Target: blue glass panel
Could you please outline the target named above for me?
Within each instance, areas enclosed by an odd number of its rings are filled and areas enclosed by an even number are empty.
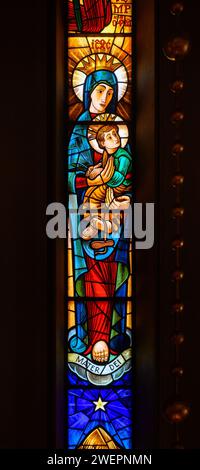
[[[131,448],[131,444],[130,440],[131,434],[131,399],[131,390],[126,390],[122,389],[118,390],[97,388],[93,389],[88,389],[72,390],[68,392],[68,401],[70,409],[70,415],[68,419],[69,433],[69,448],[75,448],[83,443],[84,439],[95,429],[99,427],[103,428],[120,447],[125,448]]]

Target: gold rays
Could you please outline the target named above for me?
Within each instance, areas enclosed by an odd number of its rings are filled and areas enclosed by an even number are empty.
[[[69,112],[69,119],[76,120],[83,111],[82,102],[83,102],[84,84],[87,76],[95,71],[106,70],[113,72],[117,78],[118,86],[118,98],[116,104],[116,111],[123,119],[130,120],[131,116],[131,96],[130,89],[132,77],[132,61],[131,57],[132,51],[132,37],[119,36],[112,36],[108,37],[99,35],[98,36],[72,37],[68,37],[68,80],[69,92],[68,96]]]
[[[113,57],[106,54],[95,54],[91,56],[89,56],[81,61],[77,67],[77,70],[84,71],[85,74],[89,74],[93,72],[95,70],[106,70],[113,71],[113,72],[121,66],[120,62]]]
[[[116,37],[112,36],[108,38],[99,36],[97,37],[80,37],[82,38],[74,37],[70,37],[68,40],[68,48],[69,64],[72,60],[72,68],[74,68],[79,61],[85,60],[86,56],[90,56],[94,55],[104,56],[103,61],[105,61],[105,58],[108,54],[114,58],[114,62],[120,61],[123,63],[124,59],[129,56],[129,60],[132,53],[132,41],[131,37]]]

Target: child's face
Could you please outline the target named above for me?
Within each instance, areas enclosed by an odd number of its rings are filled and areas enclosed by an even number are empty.
[[[107,132],[104,133],[104,139],[103,146],[107,149],[114,149],[119,147],[120,145],[120,138],[116,129],[114,127],[111,131]]]

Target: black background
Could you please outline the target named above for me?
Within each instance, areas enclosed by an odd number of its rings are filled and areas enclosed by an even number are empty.
[[[181,433],[183,435],[185,448],[200,448],[199,430],[200,410],[199,398],[200,394],[200,381],[198,371],[198,366],[200,354],[199,345],[200,320],[199,313],[199,267],[200,263],[199,210],[200,197],[199,190],[199,172],[200,168],[199,153],[199,108],[200,104],[199,29],[199,22],[200,4],[192,0],[186,0],[185,5],[185,10],[177,25],[175,18],[169,12],[172,1],[159,1],[159,27],[158,31],[159,41],[159,113],[158,118],[159,140],[160,180],[160,291],[160,388],[161,406],[172,397],[174,392],[170,374],[170,370],[173,364],[173,358],[170,353],[169,340],[173,327],[173,322],[169,307],[173,303],[172,288],[170,281],[175,259],[170,250],[170,245],[174,235],[174,223],[171,217],[171,209],[175,200],[173,191],[170,187],[171,179],[174,169],[173,157],[170,156],[170,149],[173,142],[174,130],[169,120],[174,104],[174,99],[168,88],[174,77],[174,64],[166,60],[162,53],[162,47],[170,36],[180,34],[189,35],[191,42],[191,53],[185,60],[181,67],[185,83],[185,89],[181,106],[185,114],[185,121],[182,132],[182,140],[185,146],[185,151],[181,163],[182,171],[185,176],[184,188],[182,192],[182,199],[185,210],[185,216],[182,225],[182,233],[185,243],[184,254],[182,258],[182,265],[185,275],[181,293],[185,308],[185,312],[183,316],[183,329],[185,333],[185,343],[183,348],[182,361],[184,372],[180,396],[191,404],[191,414],[188,420],[183,425]],[[161,448],[167,448],[174,440],[174,435],[169,424],[161,416],[159,435]]]
[[[54,356],[53,339],[54,335],[51,308],[52,295],[48,259],[49,248],[45,233],[45,212],[47,203],[51,201],[49,187],[52,165],[50,148],[53,137],[51,133],[53,120],[50,94],[53,70],[51,30],[52,26],[53,2],[45,0],[34,0],[15,2],[0,2],[0,59],[1,63],[0,108],[1,137],[0,142],[1,168],[1,248],[0,345],[0,448],[43,448],[55,446],[53,413],[54,403],[51,386]],[[191,415],[183,427],[185,448],[199,448],[200,397],[199,364],[200,315],[199,303],[200,242],[199,237],[199,187],[200,173],[199,150],[199,110],[200,104],[199,33],[200,3],[192,0],[187,3],[187,12],[184,16],[184,29],[190,33],[192,41],[192,51],[185,64],[184,73],[187,85],[184,100],[184,107],[187,118],[184,138],[186,147],[183,163],[185,176],[184,203],[186,210],[184,233],[186,244],[184,259],[185,280],[183,293],[185,304],[184,329],[186,333],[183,362],[185,367],[185,375],[183,381],[183,397],[187,398],[192,406]],[[158,87],[159,112],[157,117],[159,126],[161,171],[160,212],[161,217],[160,236],[161,262],[159,266],[161,283],[160,316],[158,339],[160,346],[158,373],[160,386],[159,401],[162,406],[171,393],[169,338],[172,326],[169,313],[170,298],[169,275],[171,268],[171,256],[167,256],[172,227],[169,222],[170,202],[168,179],[170,171],[169,155],[170,139],[166,145],[170,127],[169,120],[172,103],[169,98],[168,87],[172,77],[171,67],[161,53],[161,44],[175,28],[169,13],[169,1],[162,0],[159,4],[159,33],[156,37],[160,60],[159,68],[160,72]],[[173,439],[171,427],[161,416],[155,439],[161,448],[169,447]]]

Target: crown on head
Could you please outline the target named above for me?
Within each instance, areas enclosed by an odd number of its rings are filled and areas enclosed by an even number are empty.
[[[108,70],[113,72],[121,66],[121,64],[119,60],[109,55],[105,54],[96,54],[88,56],[80,61],[77,67],[77,70],[83,71],[86,75],[88,75],[96,70]]]

